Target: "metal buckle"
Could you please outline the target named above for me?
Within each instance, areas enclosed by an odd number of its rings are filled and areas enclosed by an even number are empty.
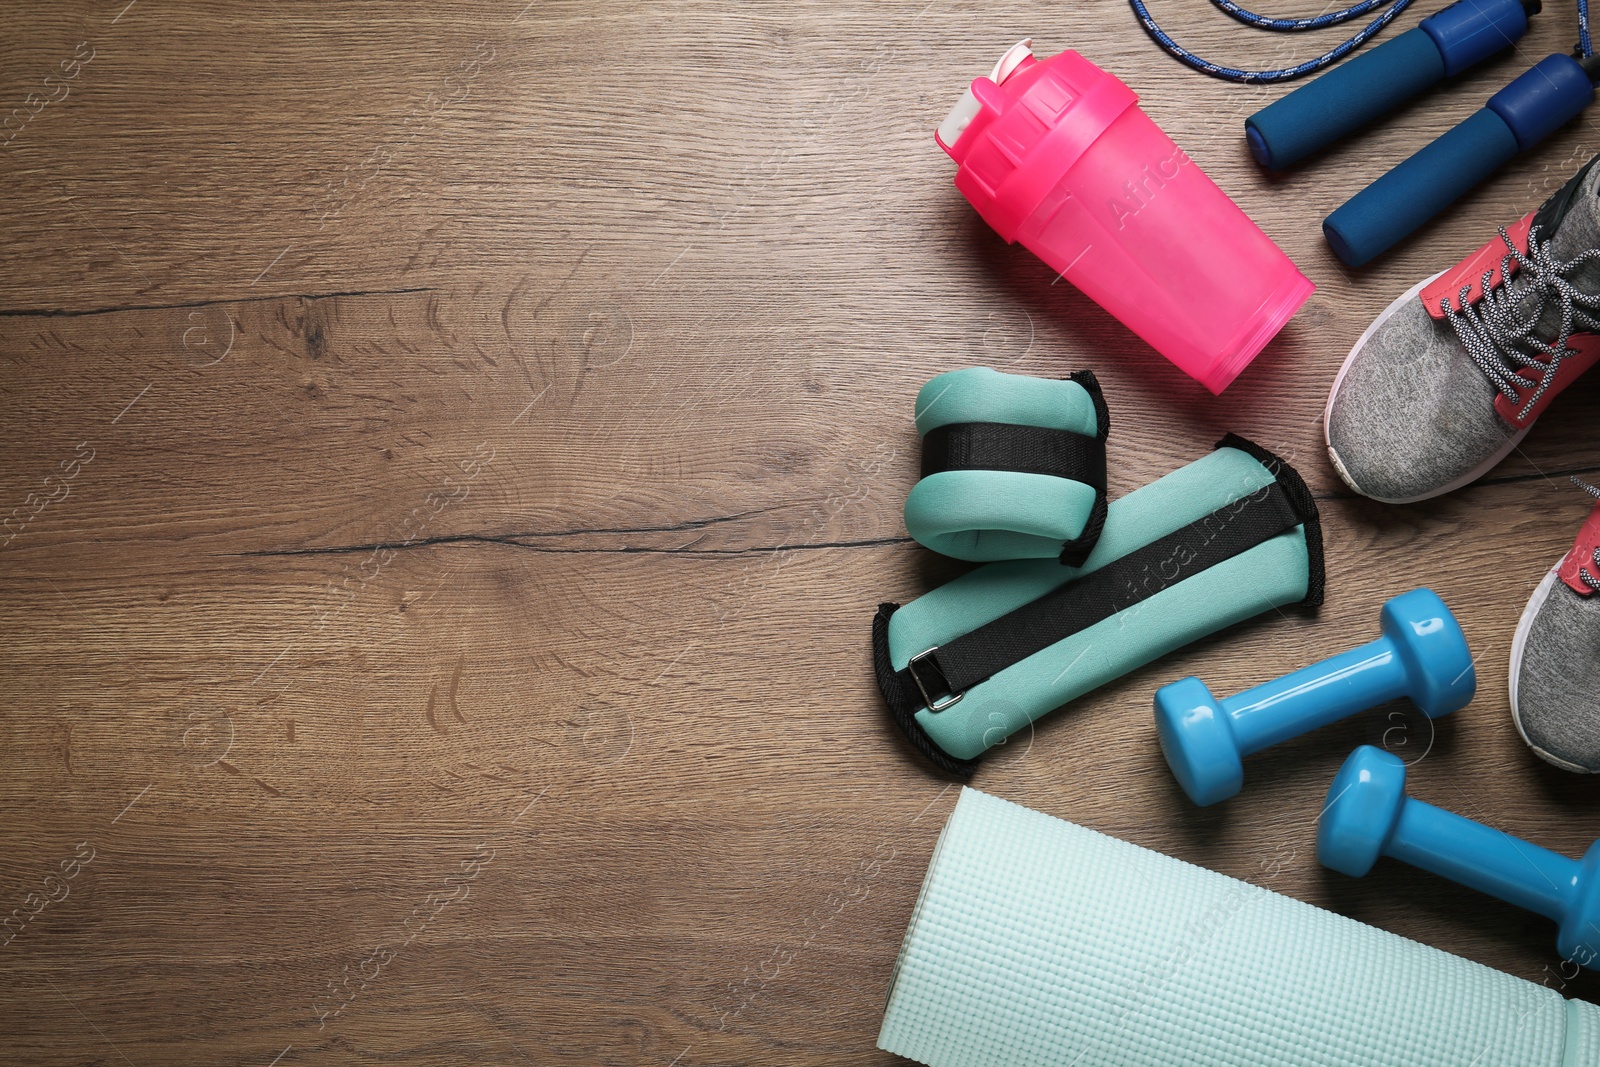
[[[922,696],[929,712],[938,712],[953,706],[963,698],[964,693],[947,693],[947,698],[942,703],[934,699],[918,674],[916,669],[919,662],[926,659],[938,650],[938,646],[934,646],[912,657],[908,663],[907,670]],[[948,688],[948,681],[935,663],[933,667]]]

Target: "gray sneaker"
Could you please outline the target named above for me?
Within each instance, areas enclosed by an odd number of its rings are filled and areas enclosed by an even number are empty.
[[[1513,642],[1510,673],[1510,697],[1513,719],[1522,737],[1538,756],[1563,769],[1584,773],[1600,772],[1600,506],[1597,502],[1571,551],[1542,579],[1523,614]],[[1600,498],[1600,490],[1578,481],[1583,488]]]
[[[1600,156],[1593,158],[1539,208],[1454,267],[1420,283],[1392,303],[1362,334],[1336,377],[1323,418],[1329,455],[1340,476],[1358,493],[1388,503],[1408,503],[1443,494],[1476,480],[1511,452],[1554,397],[1600,358]]]

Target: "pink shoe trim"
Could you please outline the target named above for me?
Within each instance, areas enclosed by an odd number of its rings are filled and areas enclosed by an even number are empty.
[[[1489,272],[1490,289],[1500,285],[1504,279],[1501,275],[1500,266],[1508,251],[1505,243],[1497,233],[1494,238],[1423,289],[1421,297],[1430,316],[1438,321],[1444,319],[1446,310],[1442,305],[1448,300],[1448,310],[1459,312],[1463,307],[1459,291],[1467,287],[1466,304],[1476,303],[1483,295],[1483,274]],[[1529,232],[1535,213],[1531,212],[1506,230],[1519,252],[1527,254]],[[1510,266],[1515,273],[1517,265],[1514,260]]]
[[[1591,578],[1600,578],[1600,574],[1596,574],[1595,553],[1600,547],[1600,504],[1597,504],[1579,533],[1574,546],[1559,566],[1558,573],[1559,579],[1581,596],[1592,596],[1595,591],[1580,577],[1580,571],[1587,570]]]

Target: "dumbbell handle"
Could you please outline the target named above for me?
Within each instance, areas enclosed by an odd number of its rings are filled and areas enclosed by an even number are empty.
[[[1447,77],[1451,77],[1514,44],[1528,28],[1528,15],[1538,11],[1538,0],[1458,0],[1414,28],[1343,63],[1251,116],[1245,123],[1248,144],[1257,161],[1271,170],[1282,170],[1405,103]]]
[[[1571,909],[1577,893],[1579,862],[1465,817],[1410,797],[1404,800],[1394,828],[1382,849],[1384,854],[1560,922]]]
[[[1408,678],[1392,641],[1385,636],[1220,701],[1220,705],[1231,718],[1231,724],[1241,755],[1248,755],[1371,707],[1406,695]]]
[[[1519,153],[1530,150],[1556,129],[1577,116],[1594,96],[1591,70],[1600,71],[1600,60],[1588,59],[1581,62],[1564,54],[1549,55],[1494,95],[1484,107],[1359,192],[1324,220],[1323,230],[1331,248],[1349,266],[1361,266],[1399,242],[1448,207]]]

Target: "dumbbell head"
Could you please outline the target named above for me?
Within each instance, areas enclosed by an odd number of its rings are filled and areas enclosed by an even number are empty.
[[[1394,755],[1369,745],[1362,745],[1347,758],[1330,787],[1317,830],[1317,857],[1323,865],[1357,878],[1368,873],[1379,857],[1393,831],[1405,800],[1406,765]]]
[[[1434,718],[1459,710],[1471,701],[1475,693],[1476,681],[1472,658],[1460,626],[1444,602],[1432,590],[1420,588],[1392,598],[1382,608],[1380,622],[1383,633],[1392,641],[1409,680],[1408,697],[1427,717]]]
[[[1155,694],[1155,712],[1159,741],[1167,762],[1186,793],[1199,805],[1209,805],[1235,795],[1242,788],[1243,768],[1239,748],[1232,729],[1230,717],[1200,678],[1189,677],[1163,687]]]
[[[1348,757],[1332,783],[1317,829],[1317,857],[1323,865],[1355,877],[1367,874],[1381,854],[1390,856],[1554,919],[1558,925],[1557,948],[1565,958],[1585,967],[1600,968],[1600,841],[1578,861],[1461,815],[1405,796],[1406,765],[1393,754],[1363,745]]]
[[[1600,968],[1600,839],[1592,843],[1579,862],[1579,873],[1576,882],[1573,906],[1558,927],[1557,949],[1563,958],[1590,968]]]

